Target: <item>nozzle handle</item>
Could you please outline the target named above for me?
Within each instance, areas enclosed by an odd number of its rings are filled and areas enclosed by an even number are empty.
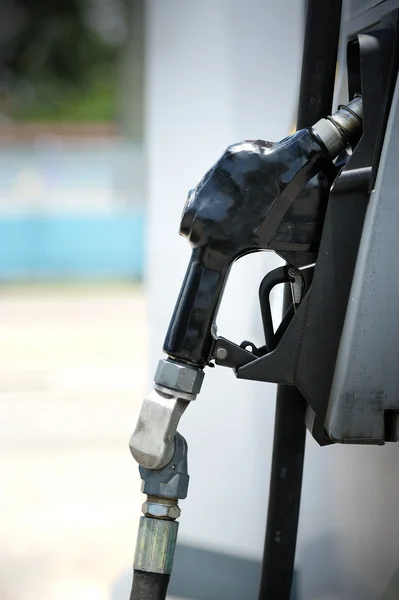
[[[213,332],[213,324],[231,263],[224,256],[222,264],[206,264],[206,256],[204,250],[196,247],[193,251],[166,336],[163,348],[165,353],[179,360],[190,362],[202,367],[210,361],[214,339]]]

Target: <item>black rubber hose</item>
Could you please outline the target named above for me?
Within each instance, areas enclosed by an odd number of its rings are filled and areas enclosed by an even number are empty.
[[[299,517],[306,433],[305,420],[306,403],[298,390],[294,387],[279,385],[277,393],[276,410],[268,512],[259,596],[259,600],[290,600],[294,569],[295,554]],[[338,49],[341,16],[342,0],[308,0],[307,4],[304,45],[297,122],[297,129],[309,127],[321,118],[331,113]],[[285,286],[283,313],[285,313],[291,301],[289,287]]]
[[[130,600],[165,600],[170,579],[170,575],[146,572],[137,570],[133,570],[133,579]]]

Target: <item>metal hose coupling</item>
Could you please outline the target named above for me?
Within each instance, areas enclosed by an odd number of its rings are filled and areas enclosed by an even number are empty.
[[[204,376],[203,370],[195,367],[183,364],[168,358],[160,360],[154,378],[155,387],[153,391],[145,397],[141,409],[136,426],[129,443],[131,453],[140,466],[150,469],[158,470],[163,468],[171,462],[175,448],[175,437],[180,419],[189,403],[194,400],[200,391]]]
[[[147,499],[142,506],[142,511],[144,515],[140,520],[134,562],[134,569],[137,581],[138,573],[150,573],[169,577],[172,568],[178,531],[178,524],[176,520],[180,515],[179,500],[187,497],[189,482],[187,459],[188,448],[187,443],[183,436],[176,431],[174,439],[174,451],[171,461],[161,469],[148,469],[141,465],[139,469],[142,482],[142,492],[147,495]],[[140,595],[137,600],[142,600]]]
[[[172,569],[178,530],[178,522],[175,521],[180,515],[180,511],[177,499],[171,499],[160,497],[148,496],[146,501],[141,508],[145,516],[141,517],[140,520],[134,560],[134,570],[169,575]]]
[[[319,120],[311,129],[312,133],[321,141],[333,160],[350,144],[356,143],[360,139],[362,132],[363,110],[362,97],[359,95],[346,105],[340,105],[335,113],[331,116]]]

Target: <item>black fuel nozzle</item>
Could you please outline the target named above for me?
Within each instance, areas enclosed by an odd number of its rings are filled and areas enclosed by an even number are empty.
[[[185,363],[191,363],[201,368],[211,361],[214,338],[213,325],[229,271],[234,261],[243,255],[261,250],[273,250],[294,264],[296,256],[298,267],[302,258],[316,252],[330,186],[336,174],[333,161],[349,145],[357,142],[362,132],[362,99],[357,97],[346,106],[341,106],[333,116],[318,121],[312,128],[301,130],[277,143],[259,141],[247,141],[230,146],[189,195],[182,215],[180,233],[188,239],[193,249],[192,254],[164,343],[164,351],[171,357]]]

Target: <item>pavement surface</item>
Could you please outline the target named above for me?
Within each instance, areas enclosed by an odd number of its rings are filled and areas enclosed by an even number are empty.
[[[109,287],[0,287],[0,463],[1,483],[0,506],[0,599],[6,600],[124,600],[130,580],[136,532],[142,499],[137,469],[128,449],[128,442],[146,386],[147,333],[145,296],[142,287],[122,286]]]

